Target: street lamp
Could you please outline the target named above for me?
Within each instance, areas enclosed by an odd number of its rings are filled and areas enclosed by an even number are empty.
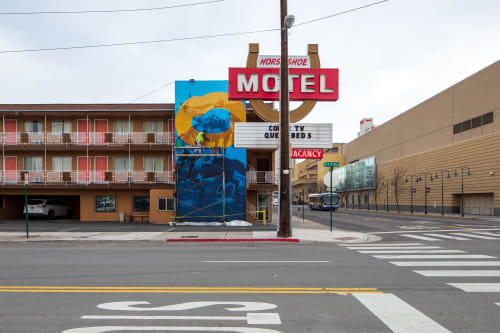
[[[458,176],[457,171],[457,169],[461,169],[461,216],[464,217],[464,194],[463,179],[463,175],[464,169],[468,169],[467,176],[471,176],[470,168],[466,166],[460,166],[455,168],[454,177]]]
[[[447,172],[447,177],[449,180],[450,176],[449,171],[446,169],[440,169],[438,170],[437,170],[435,175],[434,178],[436,179],[440,178],[438,176],[438,172],[442,173],[441,174],[441,200],[441,215],[445,216],[444,215],[444,173]]]
[[[414,210],[413,209],[413,200],[414,192],[413,183],[413,179],[415,176],[418,180],[418,175],[414,174],[409,174],[406,178],[405,182],[408,183],[408,176],[410,176],[411,180],[411,186],[410,190],[411,196],[411,212],[413,215]]]
[[[290,156],[289,147],[289,110],[288,67],[288,44],[287,37],[288,31],[293,25],[295,18],[293,15],[287,15],[287,0],[281,0],[280,10],[281,44],[280,84],[280,203],[279,220],[278,237],[291,237],[290,214],[290,179],[289,160]]]
[[[433,175],[430,173],[424,173],[420,174],[416,181],[417,182],[423,181],[422,180],[422,174],[424,177],[425,197],[425,206],[424,210],[425,214],[428,214],[427,205],[427,192],[428,194],[427,187],[427,176],[431,176],[430,177],[431,182],[433,179]]]

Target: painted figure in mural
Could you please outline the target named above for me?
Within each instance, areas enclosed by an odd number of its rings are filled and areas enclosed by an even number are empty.
[[[208,138],[205,135],[205,134],[204,130],[201,130],[196,137],[196,145],[199,147],[201,147],[204,143],[206,139],[208,142]]]

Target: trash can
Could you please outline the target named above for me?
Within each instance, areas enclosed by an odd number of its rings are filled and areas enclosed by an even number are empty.
[[[124,212],[120,212],[119,215],[119,221],[121,222],[125,222],[125,214]]]

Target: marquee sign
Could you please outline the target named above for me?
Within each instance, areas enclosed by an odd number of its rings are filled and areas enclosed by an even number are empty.
[[[236,148],[275,149],[279,148],[279,136],[280,132],[278,123],[270,123],[256,122],[248,123],[236,122],[234,129],[234,145]],[[324,123],[315,124],[307,123],[296,123],[289,126],[290,143],[293,148],[332,148],[332,124]]]
[[[300,149],[292,148],[291,154],[291,158],[294,159],[322,159],[323,157],[323,149]]]
[[[259,56],[259,44],[251,44],[249,46],[249,53],[247,59],[246,68],[229,68],[229,99],[244,100],[249,100],[258,116],[265,121],[272,122],[279,122],[279,112],[266,104],[263,100],[279,100],[279,73],[280,57],[274,56]],[[289,112],[289,122],[294,123],[299,121],[311,112],[317,101],[336,101],[338,97],[338,69],[321,69],[317,44],[308,44],[308,56],[301,57],[297,56],[289,57],[288,61],[289,67],[289,78],[290,100],[302,100],[300,106]]]

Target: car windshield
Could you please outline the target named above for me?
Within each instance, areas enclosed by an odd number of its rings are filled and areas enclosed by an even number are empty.
[[[28,202],[29,205],[36,205],[43,204],[44,202],[44,200],[38,199],[29,199]]]

